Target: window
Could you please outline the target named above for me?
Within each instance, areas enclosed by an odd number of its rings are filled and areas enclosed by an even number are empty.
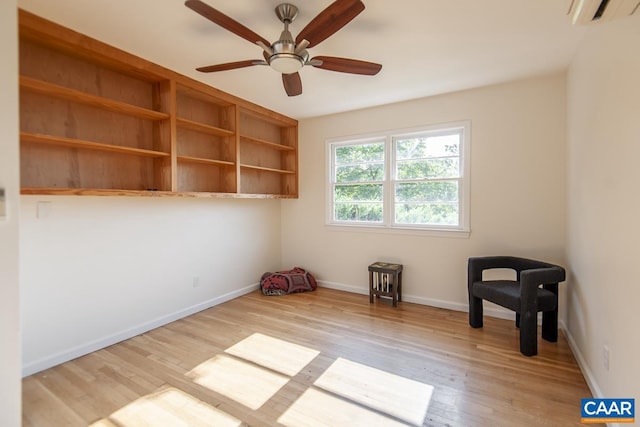
[[[329,201],[328,223],[334,225],[366,226],[381,228],[405,228],[435,230],[468,231],[469,169],[469,144],[470,122],[462,122],[414,129],[389,132],[384,134],[328,141],[329,175]]]

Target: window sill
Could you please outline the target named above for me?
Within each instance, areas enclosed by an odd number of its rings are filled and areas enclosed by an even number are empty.
[[[348,224],[343,225],[331,223],[325,225],[326,229],[333,232],[347,232],[370,233],[374,233],[394,235],[406,235],[430,237],[451,238],[455,238],[468,239],[470,235],[470,230],[454,229],[441,229],[419,228],[412,228],[392,227]]]

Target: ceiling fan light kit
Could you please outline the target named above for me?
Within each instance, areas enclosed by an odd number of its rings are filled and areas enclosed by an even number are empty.
[[[268,65],[274,70],[282,74],[283,84],[286,92],[290,97],[302,94],[302,84],[298,71],[306,65],[327,70],[353,74],[376,75],[383,67],[379,64],[351,59],[325,56],[310,58],[307,48],[318,44],[339,30],[365,9],[361,0],[336,0],[307,24],[295,40],[289,30],[289,26],[298,15],[298,7],[284,2],[275,8],[275,14],[285,27],[278,40],[271,44],[267,40],[236,21],[213,8],[200,0],[186,0],[186,6],[216,24],[262,48],[264,60],[247,60],[201,67],[196,70],[203,72],[216,72],[258,65]]]
[[[294,54],[277,54],[272,58],[270,58],[269,64],[274,70],[283,74],[292,74],[296,72],[302,68],[305,62],[298,56]]]

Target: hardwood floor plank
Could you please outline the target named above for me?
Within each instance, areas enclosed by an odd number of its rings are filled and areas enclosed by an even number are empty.
[[[227,425],[268,426],[287,425],[304,419],[316,426],[323,419],[343,420],[351,416],[349,427],[358,425],[358,417],[369,422],[416,425],[402,420],[400,395],[402,378],[434,387],[422,426],[580,426],[580,398],[592,397],[563,333],[556,344],[540,341],[538,357],[525,357],[518,352],[518,332],[513,321],[485,318],[484,329],[469,328],[468,314],[402,302],[395,310],[387,300],[378,300],[370,306],[367,296],[320,288],[315,292],[273,298],[254,292],[24,379],[23,384],[23,424],[27,426],[126,425],[126,421],[141,423],[146,420],[181,419],[194,425],[207,425],[207,416]],[[319,402],[332,402],[346,413],[325,413],[332,408],[317,407]],[[259,375],[260,395],[251,395]],[[386,401],[399,401],[395,408],[383,408]],[[335,371],[335,366],[351,366],[355,368]],[[180,405],[194,409],[181,414]],[[242,375],[255,380],[237,382]],[[276,385],[270,385],[271,378],[280,378]],[[366,382],[377,377],[376,385]],[[365,402],[375,402],[374,409]],[[390,393],[387,399],[380,393]]]

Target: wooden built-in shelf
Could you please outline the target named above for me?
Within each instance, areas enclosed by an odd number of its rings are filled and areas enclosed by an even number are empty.
[[[234,136],[236,132],[228,130],[194,121],[178,117],[177,116],[176,121],[177,126],[188,129],[212,135],[225,137],[228,136]]]
[[[297,148],[272,142],[257,138],[241,135],[241,141],[253,143],[261,145],[272,148],[277,150],[288,151],[295,151]]]
[[[21,182],[23,194],[134,196],[181,197],[298,198],[298,124],[296,120],[241,99],[19,9]]]
[[[144,119],[155,120],[164,120],[169,118],[170,114],[147,109],[126,103],[95,95],[24,76],[20,76],[20,88],[24,90],[71,101],[110,111]]]
[[[25,142],[50,145],[57,146],[61,146],[118,153],[139,156],[158,158],[163,157],[170,157],[169,153],[124,146],[113,145],[88,141],[77,139],[39,134],[20,131],[20,138],[21,142]]]

